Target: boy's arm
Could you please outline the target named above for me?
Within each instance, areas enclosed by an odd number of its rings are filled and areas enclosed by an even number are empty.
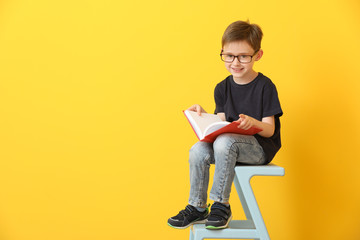
[[[263,137],[269,138],[270,137],[274,134],[275,128],[275,121],[274,116],[266,117],[263,118],[261,122],[249,116],[240,113],[238,121],[240,124],[238,127],[246,130],[252,127],[257,127],[261,129],[263,129],[264,130],[258,133],[258,134]]]

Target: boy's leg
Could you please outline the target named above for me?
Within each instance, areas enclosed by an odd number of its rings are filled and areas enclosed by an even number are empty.
[[[190,172],[190,191],[189,204],[195,207],[205,207],[207,202],[207,194],[209,179],[209,172],[210,164],[214,162],[214,157],[213,144],[204,142],[197,142],[190,150],[189,158]]]
[[[214,150],[215,166],[214,182],[210,194],[210,199],[211,199],[217,202],[226,203],[229,201],[231,187],[235,174],[235,167],[237,162],[247,164],[263,164],[265,161],[265,155],[262,148],[255,138],[254,136],[234,134],[221,134],[215,141],[213,145]]]
[[[207,208],[202,211],[197,208],[206,206],[207,198],[207,193],[209,178],[209,171],[210,163],[214,162],[212,143],[198,142],[191,148],[190,153],[189,161],[190,165],[190,183],[191,187],[190,192],[189,205],[187,205],[185,209],[180,211],[179,214],[168,219],[168,225],[175,228],[182,229],[186,228],[196,223],[205,223],[207,217],[208,217],[209,212]]]
[[[253,136],[249,136],[234,134],[221,134],[215,141],[213,145],[214,152],[215,166],[214,182],[210,194],[210,198],[216,202],[212,205],[210,214],[205,225],[207,229],[221,229],[227,227],[232,217],[230,206],[228,203],[230,195],[231,187],[235,175],[235,171],[234,169],[237,162],[248,164],[261,164],[265,162],[265,155],[262,148]]]

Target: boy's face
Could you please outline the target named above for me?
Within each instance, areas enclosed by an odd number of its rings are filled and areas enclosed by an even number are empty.
[[[255,53],[255,50],[245,41],[235,41],[237,42],[232,42],[225,44],[222,50],[222,54],[225,54],[235,56],[240,56],[232,61],[234,62],[225,62],[225,66],[228,71],[232,74],[235,81],[239,83],[246,83],[252,80],[256,73],[253,69],[254,62],[260,59],[263,53],[261,49]],[[252,56],[251,61],[247,63],[243,63],[238,60],[243,59],[250,58],[245,56]]]

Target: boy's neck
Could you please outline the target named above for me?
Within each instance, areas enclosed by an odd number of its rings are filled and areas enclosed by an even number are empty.
[[[236,83],[240,85],[244,85],[249,83],[253,81],[258,75],[258,72],[257,72],[253,70],[252,71],[245,75],[246,76],[240,77],[238,78],[233,76],[233,78],[235,82]]]

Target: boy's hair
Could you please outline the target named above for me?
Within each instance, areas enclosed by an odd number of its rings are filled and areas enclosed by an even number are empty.
[[[256,51],[260,50],[261,46],[261,42],[263,34],[261,28],[256,24],[250,24],[249,20],[247,21],[238,21],[234,22],[227,27],[223,35],[222,40],[222,48],[223,48],[225,44],[236,41],[242,41],[244,40]]]

